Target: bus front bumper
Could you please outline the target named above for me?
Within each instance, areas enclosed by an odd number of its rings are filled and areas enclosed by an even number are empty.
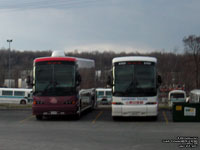
[[[115,117],[120,116],[157,116],[158,114],[158,104],[150,105],[118,105],[112,104],[112,116],[117,116]]]
[[[77,105],[33,105],[32,108],[32,114],[35,115],[72,115],[77,113],[77,109],[78,109]]]

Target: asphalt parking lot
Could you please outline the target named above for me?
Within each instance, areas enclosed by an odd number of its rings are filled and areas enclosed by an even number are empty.
[[[193,146],[193,150],[199,149],[199,145],[181,143],[177,140],[181,137],[185,139],[190,137],[199,142],[200,132],[200,125],[198,122],[190,123],[183,123],[185,122],[178,123],[172,122],[171,111],[163,109],[159,110],[159,116],[157,121],[153,121],[147,118],[132,118],[120,119],[117,121],[113,121],[111,115],[111,109],[106,106],[102,106],[90,112],[85,112],[80,120],[75,120],[71,117],[59,117],[47,118],[38,122],[32,114],[31,109],[22,110],[24,109],[14,110],[0,109],[0,150],[42,150],[91,150],[103,150],[101,149],[110,150],[146,150],[144,149],[152,150],[157,149],[166,150],[170,149],[174,150],[184,148],[180,146],[185,146],[188,150]]]

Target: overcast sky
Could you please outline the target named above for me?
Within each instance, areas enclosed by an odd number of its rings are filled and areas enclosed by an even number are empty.
[[[107,50],[112,50],[117,52],[126,51],[124,52],[136,51],[141,52],[160,51],[164,49],[167,51],[172,51],[176,49],[183,52],[183,44],[182,39],[186,36],[193,34],[200,35],[200,0],[0,0],[0,47],[8,48],[7,39],[13,39],[11,45],[12,49],[21,50],[69,50],[71,51],[76,49],[89,51],[94,50],[98,50],[102,51]]]

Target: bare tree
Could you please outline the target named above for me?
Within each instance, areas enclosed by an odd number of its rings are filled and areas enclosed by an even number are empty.
[[[200,58],[200,36],[191,35],[189,36],[184,38],[183,40],[186,52],[187,53],[192,56],[194,61],[195,67],[195,76],[196,84],[196,88],[199,88],[199,74]]]

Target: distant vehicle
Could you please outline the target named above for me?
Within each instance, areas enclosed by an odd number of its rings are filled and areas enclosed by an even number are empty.
[[[169,106],[171,107],[172,106],[174,102],[186,102],[186,92],[182,90],[173,90],[169,92],[168,97]]]
[[[128,116],[148,116],[153,118],[156,120],[158,113],[158,88],[161,83],[161,77],[157,75],[157,69],[156,65],[157,63],[157,59],[153,57],[137,56],[128,56],[126,57],[117,57],[112,60],[112,76],[108,78],[108,84],[112,86],[113,97],[112,98],[112,116],[114,120],[118,117],[123,116],[123,117]]]
[[[32,109],[33,115],[35,115],[37,120],[41,120],[43,116],[58,115],[74,115],[78,120],[80,117],[82,112],[87,109],[92,109],[96,106],[95,95],[95,65],[94,60],[86,59],[71,57],[65,57],[64,53],[60,53],[54,52],[51,57],[47,57],[37,58],[34,60],[33,73],[33,102]]]
[[[200,103],[200,89],[195,89],[191,91],[190,90],[190,94],[189,101],[191,103]]]
[[[16,88],[0,88],[0,103],[7,103],[22,104],[26,104],[30,101],[28,99],[30,92],[31,94],[32,89],[28,89]]]
[[[109,88],[97,88],[96,91],[96,96],[98,105],[99,104],[111,104],[112,100],[112,90]]]

